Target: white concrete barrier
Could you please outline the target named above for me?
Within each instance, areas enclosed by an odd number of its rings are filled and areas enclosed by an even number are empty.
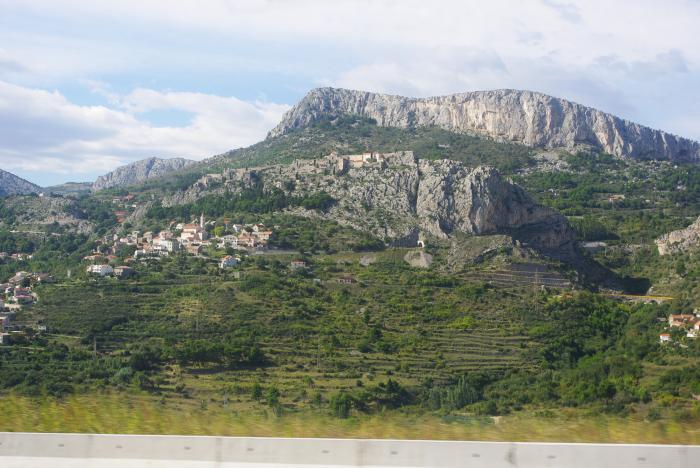
[[[700,468],[700,446],[611,444],[581,444],[390,440],[268,438],[238,437],[112,435],[90,434],[0,433],[0,468],[30,467],[34,468],[103,467],[192,467],[203,468],[303,466],[419,467],[520,468],[633,468],[652,467],[675,468]]]

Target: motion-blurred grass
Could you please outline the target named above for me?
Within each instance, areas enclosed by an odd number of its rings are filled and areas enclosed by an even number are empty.
[[[431,414],[409,414],[398,412],[357,416],[344,420],[336,419],[321,410],[275,415],[262,409],[240,413],[224,407],[180,400],[165,402],[146,395],[107,394],[73,395],[64,399],[34,398],[6,395],[0,399],[0,431],[155,434],[304,437],[424,439],[585,442],[686,444],[700,444],[700,418],[673,420],[646,421],[630,416],[597,415],[565,410],[554,413],[524,413],[496,418],[457,416],[446,418]]]

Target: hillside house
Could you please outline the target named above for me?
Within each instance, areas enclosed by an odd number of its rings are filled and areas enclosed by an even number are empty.
[[[256,245],[257,241],[257,237],[245,231],[239,235],[237,243],[238,247],[239,246],[254,248]]]
[[[238,259],[235,257],[228,255],[221,259],[219,263],[219,267],[222,269],[234,267],[238,264]]]
[[[86,268],[87,273],[103,277],[112,274],[114,270],[111,265],[105,264],[101,264],[99,265],[91,265]]]
[[[8,284],[9,283],[13,285],[21,283],[23,280],[29,277],[29,273],[28,273],[24,271],[19,271],[8,280]]]
[[[203,212],[200,217],[199,224],[192,223],[183,225],[182,231],[179,238],[182,243],[192,243],[201,242],[206,239],[207,239],[208,235],[207,231],[205,229],[205,220]]]
[[[306,268],[308,264],[305,260],[301,259],[295,259],[290,262],[290,267],[293,269],[299,269]]]
[[[220,238],[218,243],[217,246],[219,248],[224,248],[229,247],[236,248],[238,245],[238,238],[234,235],[228,234],[230,235],[225,235]]]
[[[337,283],[342,284],[351,284],[355,283],[355,282],[354,278],[348,276],[344,276],[336,279]]]
[[[163,238],[159,236],[153,239],[152,248],[153,251],[173,253],[179,251],[181,246],[179,241],[177,239],[167,238]]]
[[[670,314],[668,321],[670,327],[682,327],[691,326],[695,321],[695,316],[691,314]]]
[[[197,245],[191,244],[186,246],[186,252],[189,254],[194,255],[198,255],[202,253],[202,245]]]
[[[118,266],[114,268],[114,276],[121,279],[126,279],[131,277],[135,275],[135,273],[136,273],[134,269],[128,266],[122,265],[123,266]]]
[[[0,345],[6,345],[10,344],[10,334],[8,333],[0,333]]]
[[[272,235],[272,231],[266,230],[262,230],[264,231],[259,231],[257,232],[257,236],[258,240],[264,243],[265,243],[269,240]]]
[[[660,343],[668,343],[671,341],[671,337],[670,333],[662,333],[659,335],[659,339]]]
[[[25,290],[24,288],[16,288],[12,300],[17,304],[30,304],[33,302],[34,298],[29,290]]]

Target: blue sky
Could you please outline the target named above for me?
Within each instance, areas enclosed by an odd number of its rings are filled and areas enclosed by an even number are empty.
[[[41,185],[91,179],[120,165],[150,156],[200,159],[261,140],[288,108],[316,86],[337,86],[415,96],[425,96],[495,88],[532,89],[572,100],[654,127],[700,140],[700,31],[700,1],[512,0],[355,1],[269,0],[231,1],[99,0],[0,0],[0,167]]]

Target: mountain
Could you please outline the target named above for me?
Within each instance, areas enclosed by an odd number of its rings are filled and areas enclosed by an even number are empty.
[[[194,161],[181,158],[162,159],[153,157],[122,166],[98,178],[92,185],[92,190],[97,191],[114,187],[120,187],[132,185],[149,179],[156,178],[183,168],[193,163]]]
[[[42,188],[30,182],[4,170],[0,169],[0,196],[15,195],[24,195],[32,193],[38,193],[42,191]]]
[[[686,251],[692,248],[700,246],[700,216],[692,224],[685,228],[667,233],[661,236],[655,240],[660,255],[672,254]]]
[[[275,137],[320,121],[343,116],[357,116],[374,119],[380,126],[404,128],[434,126],[451,131],[487,137],[499,141],[514,142],[537,148],[562,148],[573,150],[582,147],[591,147],[614,155],[639,159],[658,159],[682,162],[696,162],[700,160],[700,143],[661,131],[652,129],[582,105],[536,92],[515,90],[482,91],[427,98],[413,98],[334,88],[319,88],[311,91],[296,105],[285,114],[280,124],[269,133],[268,137]]]
[[[501,176],[497,170],[484,166],[471,168],[459,162],[448,160],[431,161],[416,158],[411,151],[376,154],[363,161],[334,154],[314,160],[297,160],[289,165],[277,165],[246,169],[229,169],[218,175],[205,175],[186,192],[180,192],[163,201],[164,206],[191,203],[208,195],[230,196],[257,186],[267,191],[283,190],[288,200],[323,200],[318,196],[327,197],[322,210],[297,207],[289,210],[303,216],[322,217],[371,233],[387,241],[400,241],[404,239],[421,237],[447,239],[458,234],[484,235],[507,234],[525,245],[559,258],[573,256],[574,233],[565,217],[550,208],[538,205],[517,185]]]
[[[64,195],[76,195],[76,196],[90,193],[92,186],[92,182],[67,182],[62,184],[46,187],[46,191],[53,194]]]

